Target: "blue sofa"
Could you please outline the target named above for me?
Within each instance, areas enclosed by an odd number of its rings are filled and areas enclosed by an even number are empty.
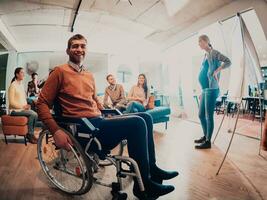
[[[153,123],[165,123],[165,129],[167,129],[167,124],[169,120],[170,117],[169,116],[171,112],[170,108],[166,106],[161,106],[161,101],[160,99],[156,99],[154,103],[155,104],[155,108],[153,109],[145,111],[150,114],[152,114],[151,115],[153,119]],[[103,97],[104,95],[104,93],[98,93],[97,96],[99,97]]]
[[[160,100],[155,100],[155,105],[154,109],[149,110],[145,111],[150,114],[151,114],[152,118],[153,118],[153,122],[154,124],[157,123],[165,123],[165,129],[167,129],[167,124],[170,118],[169,116],[171,112],[171,111],[170,107],[165,106],[161,106]]]

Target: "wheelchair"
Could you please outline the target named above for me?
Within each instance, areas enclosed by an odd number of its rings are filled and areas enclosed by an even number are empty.
[[[69,151],[57,147],[52,135],[45,127],[41,132],[38,139],[37,148],[38,159],[42,169],[45,174],[55,187],[64,192],[73,195],[81,195],[87,193],[91,188],[93,184],[98,184],[104,186],[111,187],[112,200],[123,200],[127,199],[127,194],[122,191],[122,178],[126,178],[128,176],[134,177],[138,182],[140,191],[144,192],[144,187],[138,165],[131,157],[123,156],[123,147],[127,144],[123,140],[119,145],[119,150],[113,155],[108,151],[103,150],[101,144],[96,136],[99,132],[87,118],[74,119],[63,117],[54,117],[55,120],[64,132],[69,136],[73,143]],[[116,182],[106,183],[100,180],[95,176],[100,168],[109,165],[113,165],[116,169]],[[105,117],[112,117],[118,114],[117,110],[106,109],[102,111]]]

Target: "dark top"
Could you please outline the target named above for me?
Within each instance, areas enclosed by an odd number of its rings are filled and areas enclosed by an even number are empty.
[[[29,81],[28,84],[28,91],[29,97],[36,96],[37,96],[38,93],[37,90],[38,85],[37,87],[33,81]]]

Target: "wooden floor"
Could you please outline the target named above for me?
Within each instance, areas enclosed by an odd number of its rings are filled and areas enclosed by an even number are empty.
[[[164,124],[159,124],[155,126],[155,135],[158,164],[165,169],[174,169],[180,171],[180,176],[166,183],[175,185],[176,190],[170,194],[159,199],[168,200],[248,200],[267,199],[267,161],[258,155],[258,141],[242,136],[236,135],[232,148],[219,176],[215,175],[216,171],[221,160],[230,135],[227,133],[222,132],[218,138],[216,145],[210,150],[194,150],[193,139],[201,137],[201,128],[199,124],[172,118],[167,131],[164,130]],[[26,147],[21,143],[11,143],[7,145],[0,139],[0,199],[6,200],[11,199],[23,199],[27,200],[34,199],[75,199],[80,200],[87,199],[98,200],[111,199],[110,189],[102,186],[94,185],[90,192],[82,196],[69,196],[54,189],[51,186],[41,170],[37,159],[36,146],[30,144]],[[102,170],[107,180],[113,180],[114,168],[108,167]],[[132,182],[127,178],[125,184],[129,199],[135,199],[132,194]]]

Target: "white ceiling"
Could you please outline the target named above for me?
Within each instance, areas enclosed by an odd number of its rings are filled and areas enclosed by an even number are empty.
[[[234,0],[140,0],[131,0],[132,6],[127,1],[123,0],[116,4],[117,0],[83,0],[79,12],[74,28],[74,33],[83,33],[88,39],[89,49],[96,52],[109,52],[132,51],[139,49],[142,43],[142,50],[145,51],[162,44],[190,25],[195,22],[200,18],[213,12]],[[77,6],[78,0],[59,0],[55,1],[49,0],[0,0],[0,19],[16,42],[17,50],[22,51],[61,50],[65,49],[66,45],[66,41],[73,33],[70,32],[70,25],[73,19],[74,12]]]

